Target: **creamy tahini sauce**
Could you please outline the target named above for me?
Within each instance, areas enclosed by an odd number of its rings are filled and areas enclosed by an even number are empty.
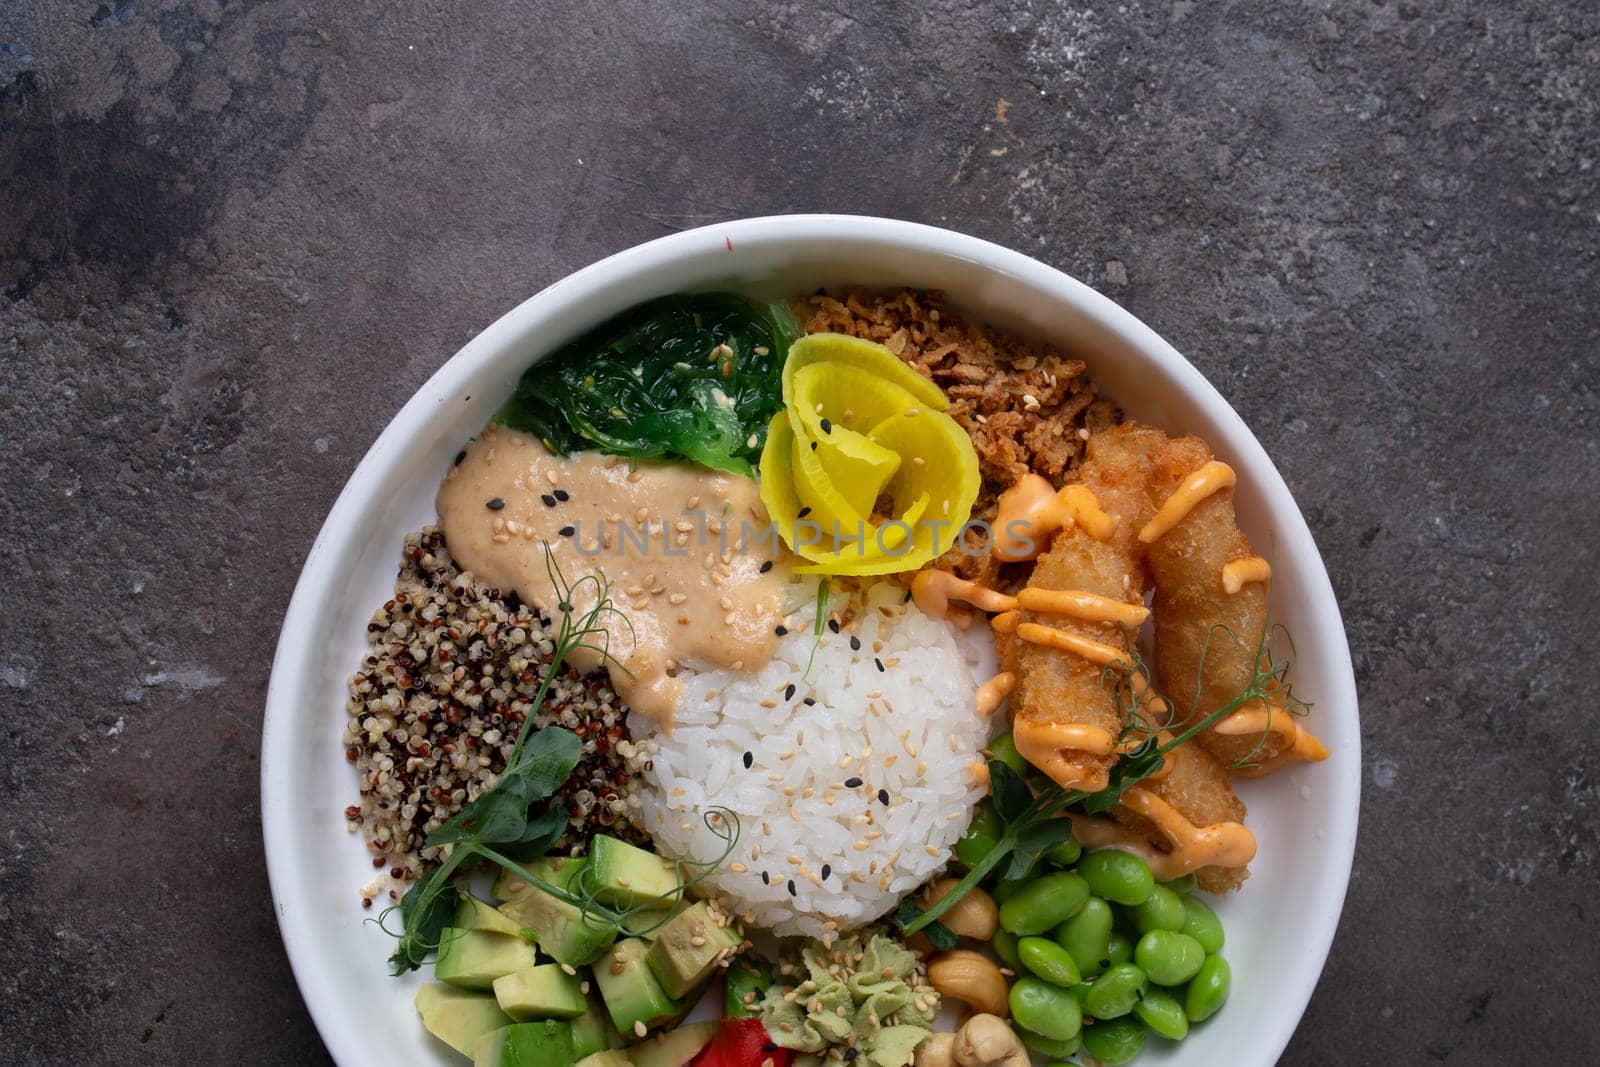
[[[605,620],[614,662],[607,665],[614,688],[631,709],[670,728],[684,684],[674,676],[682,664],[755,671],[775,653],[784,605],[782,566],[762,568],[771,545],[756,537],[742,545],[741,524],[763,533],[768,525],[755,482],[736,476],[673,464],[637,464],[588,451],[564,457],[551,454],[535,437],[492,426],[470,445],[443,481],[435,503],[450,553],[462,568],[490,586],[512,591],[554,618],[560,600],[547,568],[546,543],[568,584],[597,571],[603,572],[618,612]],[[599,653],[581,648],[570,657],[577,668],[590,671],[603,663]],[[579,614],[594,605],[593,582],[584,582],[575,590],[574,607]]]

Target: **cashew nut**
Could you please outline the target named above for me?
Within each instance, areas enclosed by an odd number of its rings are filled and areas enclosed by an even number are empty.
[[[1029,1054],[1017,1036],[1003,1020],[991,1014],[973,1015],[956,1033],[933,1033],[917,1048],[914,1058],[914,1067],[1030,1067]]]
[[[973,887],[941,916],[939,921],[956,935],[983,941],[991,941],[998,927],[998,908],[991,896],[981,888]],[[926,896],[927,907],[938,903],[960,883],[956,878],[944,878],[933,884],[928,890]]]
[[[1004,1020],[989,1014],[976,1014],[967,1021],[956,1035],[954,1058],[961,1067],[1030,1067],[1030,1056],[1017,1035]]]
[[[930,960],[927,973],[929,982],[941,995],[966,1003],[976,1012],[1006,1017],[1009,1012],[1007,983],[996,963],[977,952],[959,949],[941,953]]]

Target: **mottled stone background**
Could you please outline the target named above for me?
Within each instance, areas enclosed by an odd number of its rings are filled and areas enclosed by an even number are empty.
[[[8,1063],[318,1063],[325,1057],[286,968],[266,892],[256,803],[259,720],[276,629],[312,535],[347,475],[394,410],[455,348],[528,293],[609,252],[702,221],[776,212],[846,210],[939,223],[1017,247],[1092,283],[1145,319],[1197,363],[1245,415],[1307,509],[1349,624],[1365,722],[1364,823],[1344,922],[1320,987],[1286,1063],[1590,1063],[1600,1058],[1595,700],[1583,684],[1595,660],[1600,290],[1600,7],[1587,1],[939,2],[293,2],[0,0],[0,420],[4,443],[1,621],[0,1061]]]

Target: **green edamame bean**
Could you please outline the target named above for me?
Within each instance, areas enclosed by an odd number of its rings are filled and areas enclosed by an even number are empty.
[[[1141,934],[1158,929],[1180,931],[1185,923],[1186,911],[1183,897],[1166,886],[1157,885],[1143,903],[1131,909],[1129,917],[1135,930]]]
[[[1173,992],[1154,986],[1147,990],[1144,996],[1133,1008],[1133,1013],[1158,1035],[1175,1041],[1182,1040],[1188,1034],[1189,1022],[1183,1005]]]
[[[995,881],[990,891],[991,896],[997,904],[1001,904],[1015,896],[1024,888],[1036,879],[1039,874],[1043,864],[1037,861],[1032,867],[1019,878],[1000,878]]]
[[[1192,1022],[1199,1022],[1209,1018],[1221,1008],[1228,997],[1231,985],[1231,969],[1223,957],[1216,955],[1208,955],[1199,970],[1190,981],[1185,992],[1184,1005],[1187,1018]]]
[[[1022,965],[1018,951],[1019,940],[1016,935],[1002,929],[997,929],[990,943],[991,947],[999,958],[1013,971],[1021,970]]]
[[[1148,979],[1144,971],[1136,965],[1124,963],[1111,966],[1094,980],[1085,996],[1083,1007],[1085,1013],[1099,1020],[1111,1020],[1127,1015],[1148,987]]]
[[[1180,895],[1186,896],[1194,891],[1196,884],[1195,875],[1191,873],[1162,883]]]
[[[1104,969],[1108,944],[1112,933],[1114,917],[1110,906],[1102,898],[1090,896],[1076,915],[1060,925],[1053,931],[1053,937],[1072,957],[1084,977],[1096,976]]]
[[[1032,772],[1032,768],[1017,749],[1011,732],[1006,732],[993,739],[987,747],[988,757],[1004,764],[1020,777],[1025,778]]]
[[[1080,860],[1078,872],[1087,883],[1092,893],[1114,903],[1130,906],[1142,904],[1151,894],[1155,884],[1153,874],[1147,864],[1137,856],[1118,850],[1103,850],[1090,853]]]
[[[1081,982],[1081,974],[1071,955],[1056,942],[1043,937],[1032,936],[1021,938],[1016,947],[1022,967],[1045,981],[1063,987],[1071,987]]]
[[[1098,1024],[1088,1029],[1084,1036],[1084,1045],[1089,1054],[1109,1067],[1117,1067],[1130,1062],[1140,1054],[1146,1041],[1147,1029],[1141,1021],[1135,1018],[1120,1018]]]
[[[980,863],[997,845],[1004,832],[1004,824],[988,801],[978,804],[967,830],[953,848],[954,855],[959,864],[970,869]]]
[[[1114,931],[1108,941],[1105,959],[1108,966],[1132,962],[1134,958],[1134,943],[1120,933]]]
[[[1082,853],[1081,847],[1077,841],[1069,838],[1068,840],[1054,846],[1045,852],[1046,859],[1054,865],[1065,868],[1070,866],[1078,861]]]
[[[1210,906],[1203,901],[1193,897],[1184,898],[1185,919],[1181,931],[1199,942],[1208,954],[1219,953],[1225,944],[1225,935],[1222,923]]]
[[[1014,1027],[1015,1032],[1027,1048],[1054,1059],[1063,1059],[1077,1054],[1082,1048],[1082,1033],[1064,1041],[1052,1039],[1020,1027]]]
[[[1042,934],[1077,914],[1089,897],[1089,889],[1084,879],[1071,872],[1058,872],[1043,876],[1022,887],[1001,904],[999,916],[1001,927],[1021,936]]]
[[[1078,1035],[1082,1025],[1082,1013],[1077,1000],[1069,990],[1055,986],[1036,978],[1026,977],[1018,980],[1010,989],[1009,1002],[1011,1013],[1018,1026],[1055,1041],[1067,1041]]]
[[[1168,930],[1153,930],[1141,937],[1135,948],[1134,961],[1157,985],[1177,986],[1193,978],[1207,958],[1206,952],[1197,940],[1185,934]]]

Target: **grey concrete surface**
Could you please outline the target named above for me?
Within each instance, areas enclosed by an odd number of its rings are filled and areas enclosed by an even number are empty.
[[[1174,341],[1242,411],[1298,493],[1329,563],[1356,659],[1366,751],[1363,831],[1339,939],[1285,1063],[1594,1063],[1600,1032],[1588,1003],[1599,984],[1595,703],[1582,684],[1594,659],[1600,378],[1600,9],[1591,3],[1412,0],[1272,2],[704,3],[182,2],[0,2],[0,419],[4,440],[1,618],[0,1063],[317,1063],[325,1057],[288,972],[266,893],[256,800],[259,720],[278,622],[321,516],[386,419],[449,353],[523,296],[608,252],[699,222],[773,212],[844,210],[940,223],[1020,248],[1101,288]]]

